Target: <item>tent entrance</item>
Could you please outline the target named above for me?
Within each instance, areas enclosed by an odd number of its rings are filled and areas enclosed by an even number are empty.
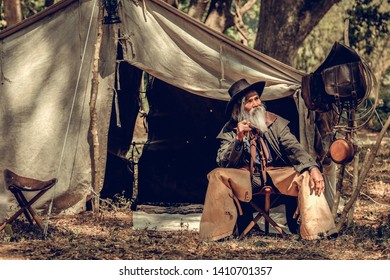
[[[150,107],[147,117],[148,129],[148,139],[144,147],[139,163],[139,182],[138,199],[140,203],[150,202],[155,203],[165,202],[174,203],[186,203],[203,204],[208,184],[207,175],[212,169],[216,168],[216,157],[219,143],[216,137],[226,121],[225,112],[226,102],[202,97],[188,92],[160,80],[155,79],[146,92],[146,96]],[[298,126],[299,122],[297,108],[292,97],[284,98],[267,102],[268,110],[276,113],[285,118],[290,120],[290,129],[297,136],[299,131]]]
[[[104,181],[102,190],[100,194],[101,198],[111,198],[117,195],[123,196],[126,198],[131,198],[133,189],[133,183],[134,179],[133,172],[134,167],[133,162],[129,159],[127,155],[132,143],[134,129],[136,125],[136,121],[140,106],[139,99],[139,91],[142,75],[142,71],[126,62],[120,61],[121,49],[119,46],[118,51],[118,60],[115,83],[115,90],[112,102],[112,108],[108,135],[107,158]]]
[[[150,108],[147,118],[149,131],[148,139],[139,162],[139,202],[146,202],[198,203],[203,203],[207,187],[207,173],[217,166],[215,161],[218,147],[216,137],[225,121],[224,114],[226,102],[218,100],[201,97],[180,89],[160,80],[155,79],[146,93]]]
[[[216,156],[219,145],[216,137],[226,121],[225,110],[227,102],[203,97],[188,92],[156,78],[129,64],[118,59],[115,87],[116,91],[113,98],[108,140],[108,149],[106,169],[104,184],[101,193],[102,198],[113,197],[116,193],[130,199],[133,195],[133,185],[137,186],[136,193],[137,203],[189,203],[202,204],[207,190],[207,174],[216,167]],[[280,99],[265,102],[268,110],[290,120],[290,130],[298,136],[298,112],[293,97],[287,97]],[[133,156],[141,155],[139,160],[135,161]],[[144,108],[143,98],[146,99],[147,109]],[[118,56],[120,59],[121,51],[119,46]]]
[[[160,80],[154,79],[146,91],[149,108],[146,118],[140,121],[139,116],[139,97],[138,82],[142,75],[141,71],[129,65],[124,65],[119,68],[126,71],[127,77],[135,77],[136,79],[127,79],[126,83],[121,83],[121,90],[117,90],[119,104],[120,128],[117,123],[118,114],[114,99],[109,134],[107,163],[105,179],[101,197],[111,197],[116,194],[122,194],[127,198],[131,198],[134,184],[134,163],[131,158],[127,159],[128,155],[139,149],[144,149],[136,153],[142,153],[137,166],[138,203],[203,203],[207,187],[207,174],[217,166],[215,161],[219,143],[216,138],[226,119],[224,115],[226,102],[202,97],[184,91]],[[280,115],[290,120],[290,130],[298,136],[298,114],[293,98],[288,97],[281,99],[267,102],[267,109]],[[138,142],[143,138],[136,134],[143,131],[144,120],[147,122],[148,132],[146,143]],[[121,78],[125,76],[122,72]]]

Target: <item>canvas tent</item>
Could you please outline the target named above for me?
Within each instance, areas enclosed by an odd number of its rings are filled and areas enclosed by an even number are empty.
[[[134,178],[129,171],[132,167],[126,156],[144,132],[142,124],[147,123],[147,139],[138,164],[138,201],[197,202],[202,204],[207,185],[206,175],[214,167],[217,145],[215,137],[225,121],[224,110],[229,97],[227,90],[234,81],[244,77],[250,82],[265,80],[267,84],[263,95],[269,109],[291,120],[291,127],[305,147],[313,154],[313,124],[307,123],[308,113],[299,94],[302,73],[256,51],[238,44],[159,0],[121,0],[119,8],[120,24],[104,25],[100,52],[98,97],[96,105],[100,156],[97,165],[102,173],[96,190],[92,191],[92,144],[89,136],[90,120],[90,104],[93,55],[97,36],[98,0],[64,0],[35,16],[1,32],[0,59],[1,74],[0,95],[0,170],[8,168],[21,175],[41,179],[58,178],[58,184],[40,199],[39,206],[44,210],[52,202],[55,213],[79,212],[85,210],[87,200],[95,193],[110,193],[110,189],[120,186],[131,191]],[[144,90],[151,109],[146,117],[140,113],[140,95]],[[0,198],[10,196],[0,178]]]

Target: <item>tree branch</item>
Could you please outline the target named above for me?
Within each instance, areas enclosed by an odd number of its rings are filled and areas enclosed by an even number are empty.
[[[240,9],[240,14],[243,15],[251,9],[256,2],[256,0],[247,0],[249,1],[245,3]]]
[[[313,29],[321,20],[324,16],[332,7],[332,6],[337,3],[341,0],[321,0],[319,1],[305,0],[298,12],[299,20],[300,22],[299,31],[296,35],[299,42],[303,42],[303,41]]]
[[[364,196],[374,203],[382,206],[389,207],[390,207],[390,205],[382,203],[380,203],[374,200],[373,198],[366,194],[362,192],[359,192],[361,193],[359,194]]]
[[[380,147],[381,142],[390,124],[390,115],[378,136],[377,139],[376,143],[372,151],[369,151],[370,155],[366,156],[368,158],[366,163],[367,164],[363,166],[356,188],[353,193],[350,199],[344,208],[339,221],[337,225],[337,231],[340,231],[346,219],[348,213],[351,208],[356,200],[360,192],[361,187],[373,163],[377,153]]]
[[[248,44],[248,36],[242,19],[241,10],[239,7],[241,4],[241,0],[235,0],[236,7],[235,11],[234,22],[240,37],[242,39],[240,40],[242,44],[247,46]]]

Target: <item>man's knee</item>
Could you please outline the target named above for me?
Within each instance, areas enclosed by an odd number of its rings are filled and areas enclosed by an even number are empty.
[[[223,168],[217,168],[213,169],[210,173],[209,171],[208,177],[207,175],[209,181],[221,181],[223,180],[224,172]]]

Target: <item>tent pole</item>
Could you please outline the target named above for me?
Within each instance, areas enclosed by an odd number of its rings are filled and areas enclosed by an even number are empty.
[[[99,193],[98,189],[100,181],[101,176],[100,175],[99,161],[100,157],[99,152],[99,139],[97,125],[97,118],[96,105],[98,92],[99,80],[99,70],[100,50],[102,38],[103,30],[102,22],[103,12],[103,5],[102,0],[99,0],[98,3],[99,6],[97,30],[97,36],[94,53],[92,73],[91,98],[90,99],[90,135],[92,142],[93,147],[92,152],[92,159],[91,163],[92,167],[92,188],[93,192],[92,199],[92,208],[93,212],[99,212]]]

